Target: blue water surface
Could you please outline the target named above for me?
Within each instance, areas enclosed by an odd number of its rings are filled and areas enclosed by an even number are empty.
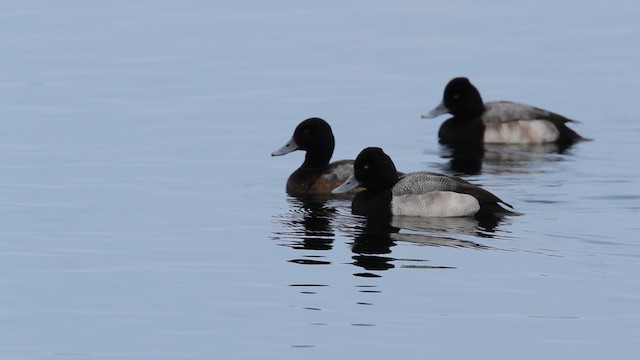
[[[640,91],[638,3],[630,1],[567,3],[555,1],[340,2],[144,1],[8,1],[0,4],[0,310],[0,358],[7,359],[299,359],[353,358],[636,359],[640,349],[640,241],[637,95]],[[319,115],[332,125],[337,143],[334,159],[354,158],[364,146],[382,146],[401,171],[431,170],[458,175],[493,192],[524,214],[486,223],[468,219],[394,219],[392,226],[378,226],[351,214],[348,200],[303,201],[284,194],[285,179],[304,160],[301,151],[273,159],[269,153],[286,143],[300,120]],[[580,121],[571,127],[592,140],[562,150],[551,147],[486,147],[484,158],[461,164],[449,150],[437,143],[437,130],[444,118],[423,121],[419,116],[439,103],[446,82],[456,76],[468,76],[487,100],[506,99],[539,105]]]

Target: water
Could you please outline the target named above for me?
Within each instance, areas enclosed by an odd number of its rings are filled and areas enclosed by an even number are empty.
[[[639,226],[637,95],[639,88],[637,3],[584,3],[580,8],[551,1],[521,4],[497,1],[480,3],[460,1],[426,5],[419,1],[387,2],[274,3],[141,1],[137,2],[6,2],[0,5],[2,55],[0,62],[0,220],[0,353],[3,359],[153,359],[385,357],[567,359],[635,358],[640,349]],[[268,155],[288,139],[298,122],[310,116],[323,116],[332,126],[338,142],[334,159],[353,158],[364,146],[382,146],[402,171],[431,170],[459,174],[497,194],[525,214],[488,224],[466,219],[396,219],[390,228],[371,225],[349,212],[349,201],[304,202],[284,195],[285,178],[302,162],[302,152],[273,159]],[[487,100],[507,99],[540,105],[581,121],[573,129],[593,139],[560,152],[545,148],[487,148],[484,159],[461,164],[435,141],[441,119],[425,121],[418,116],[439,103],[446,81],[461,74],[470,77]]]

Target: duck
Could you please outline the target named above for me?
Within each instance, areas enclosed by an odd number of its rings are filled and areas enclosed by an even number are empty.
[[[445,88],[442,102],[431,111],[421,116],[423,118],[434,118],[447,112],[454,116],[446,121],[439,128],[439,136],[440,142],[445,144],[466,143],[520,144],[541,144],[548,143],[571,144],[586,139],[570,128],[567,124],[575,121],[559,114],[530,105],[509,101],[493,101],[484,103],[478,89],[465,77],[458,77],[449,81]]]
[[[297,150],[306,151],[305,159],[301,166],[290,175],[286,184],[286,192],[293,196],[318,195],[331,195],[331,190],[346,181],[353,172],[354,160],[342,160],[330,162],[335,146],[335,139],[330,125],[324,119],[313,117],[300,122],[289,141],[279,149],[271,153],[272,156],[282,156]],[[354,189],[348,192],[352,194],[362,189]]]
[[[471,216],[477,218],[514,214],[513,207],[492,193],[461,178],[444,174],[425,171],[412,172],[399,176],[392,159],[380,147],[369,147],[362,150],[356,158],[354,164],[354,173],[342,184],[333,190],[335,194],[346,192],[356,187],[365,188],[353,197],[351,210],[353,214],[365,216],[369,218],[380,218],[387,219],[396,216],[439,217],[456,217]]]

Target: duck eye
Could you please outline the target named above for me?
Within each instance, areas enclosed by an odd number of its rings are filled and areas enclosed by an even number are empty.
[[[454,100],[458,100],[460,98],[459,94],[454,94],[453,97]]]
[[[369,165],[367,164],[366,164],[362,167],[366,170],[368,170],[369,169]]]

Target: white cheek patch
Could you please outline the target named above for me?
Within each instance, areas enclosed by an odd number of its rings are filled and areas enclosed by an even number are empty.
[[[447,191],[435,191],[424,194],[410,194],[393,196],[391,204],[391,210],[394,215],[414,216],[429,217],[448,217],[469,216],[473,215],[479,211],[480,207],[479,203],[476,198],[470,195]]]
[[[551,122],[544,120],[520,120],[501,123],[487,123],[484,135],[484,143],[519,144],[537,144],[553,142],[557,140],[559,136],[559,131]]]

